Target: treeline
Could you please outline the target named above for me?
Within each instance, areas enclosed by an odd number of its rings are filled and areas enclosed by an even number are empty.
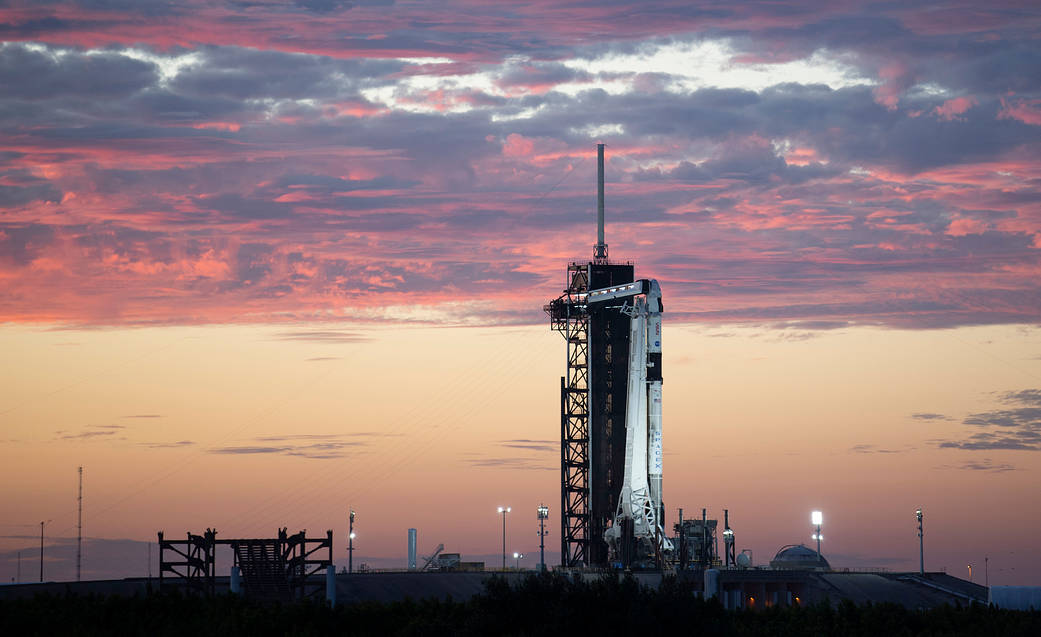
[[[685,635],[862,635],[866,636],[933,635],[1041,635],[1041,612],[1014,612],[978,605],[917,611],[890,604],[858,606],[848,602],[761,610],[725,611],[717,602],[697,600],[690,585],[668,579],[659,589],[643,588],[631,578],[576,582],[553,574],[528,578],[514,588],[498,577],[489,580],[482,594],[466,601],[430,600],[340,605],[332,609],[322,603],[264,604],[231,595],[208,598],[154,593],[143,597],[38,597],[34,599],[0,601],[0,635],[146,635],[192,637],[207,635],[406,635],[618,635],[636,634]]]

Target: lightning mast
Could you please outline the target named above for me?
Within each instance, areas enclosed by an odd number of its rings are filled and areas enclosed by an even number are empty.
[[[605,241],[605,222],[604,199],[604,144],[597,144],[598,187],[597,210],[597,243],[594,248],[594,262],[600,264],[604,264],[608,263],[608,247]]]

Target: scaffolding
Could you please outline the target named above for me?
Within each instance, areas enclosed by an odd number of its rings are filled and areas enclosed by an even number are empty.
[[[275,538],[243,539],[217,539],[217,530],[208,528],[203,535],[188,534],[185,540],[167,540],[161,530],[158,534],[159,548],[159,588],[176,588],[212,596],[216,591],[215,561],[217,545],[231,546],[233,553],[233,567],[238,568],[242,576],[244,594],[249,597],[269,601],[287,601],[320,595],[325,588],[324,580],[314,577],[326,571],[333,564],[332,531],[327,531],[325,538],[308,538],[304,530],[290,536],[283,527]]]

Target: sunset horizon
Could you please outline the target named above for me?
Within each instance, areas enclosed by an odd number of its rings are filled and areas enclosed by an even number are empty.
[[[407,529],[418,528],[420,555],[444,549],[496,568],[503,544],[521,567],[534,568],[538,557],[536,506],[548,505],[547,564],[561,560],[561,383],[567,350],[542,307],[565,290],[567,264],[590,262],[596,240],[596,145],[605,144],[606,238],[610,258],[661,284],[665,523],[728,511],[738,548],[765,566],[785,544],[815,545],[810,511],[823,511],[822,552],[835,569],[919,571],[916,509],[924,510],[924,569],[995,585],[1041,585],[1041,204],[1041,11],[1017,3],[865,6],[861,3],[543,2],[300,1],[215,2],[0,2],[0,348],[7,363],[0,372],[0,582],[38,581],[42,531],[44,580],[75,581],[78,468],[83,467],[83,579],[158,576],[157,531],[174,538],[215,528],[221,537],[274,537],[278,529],[334,534],[335,565],[347,565],[347,510],[357,510],[354,568],[405,568]]]

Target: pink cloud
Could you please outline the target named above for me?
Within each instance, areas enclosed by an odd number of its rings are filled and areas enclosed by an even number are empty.
[[[1019,99],[1015,100],[1002,98],[1001,100],[1002,108],[998,115],[998,119],[1014,119],[1030,125],[1041,126],[1041,100],[1035,99]]]
[[[527,157],[534,153],[534,141],[515,133],[511,133],[507,137],[502,149],[503,156],[516,158]]]
[[[899,60],[892,60],[879,69],[878,74],[882,82],[874,91],[876,101],[890,110],[895,110],[899,104],[900,98],[904,90],[911,86],[912,80],[909,67]]]
[[[958,97],[947,101],[933,110],[939,118],[949,121],[962,118],[957,117],[963,114],[978,103],[974,97]]]
[[[987,224],[979,220],[967,218],[959,218],[952,221],[945,233],[951,236],[964,236],[972,234],[981,234],[987,230]]]

